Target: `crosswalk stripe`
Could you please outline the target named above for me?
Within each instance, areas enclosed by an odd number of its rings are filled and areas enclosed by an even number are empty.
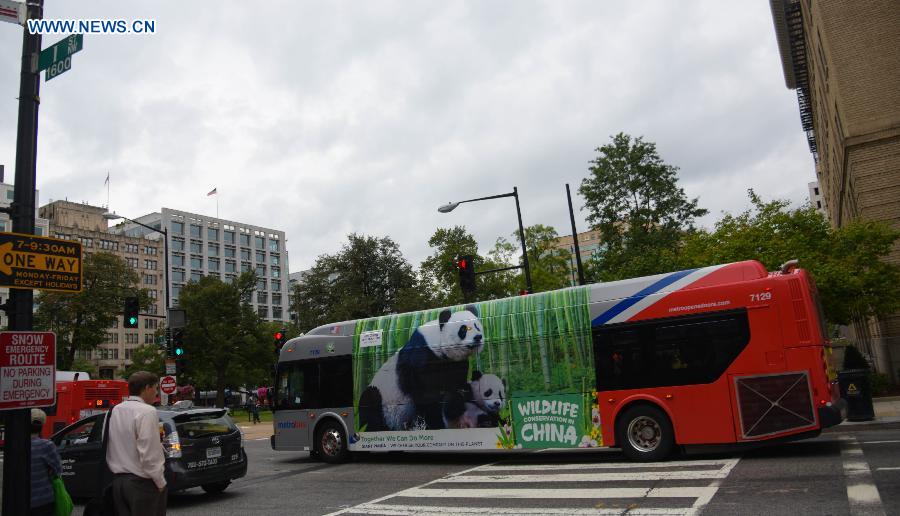
[[[733,459],[724,459],[722,460],[707,460],[639,463],[590,463],[584,464],[580,463],[562,464],[496,464],[484,466],[478,469],[479,471],[524,470],[546,471],[572,469],[643,469],[693,467],[728,466],[737,461]]]
[[[350,514],[376,514],[390,516],[428,516],[451,515],[482,515],[486,514],[497,515],[554,515],[569,516],[603,516],[622,515],[627,509],[620,508],[521,508],[432,506],[381,504],[370,504],[366,503],[352,508]],[[696,510],[692,508],[632,508],[627,510],[628,516],[662,516],[667,515],[678,516],[691,514]]]
[[[666,480],[697,480],[722,478],[723,476],[719,470],[708,470],[704,471],[678,471],[644,472],[598,473],[563,473],[551,475],[536,475],[524,474],[502,475],[477,475],[455,476],[441,480],[441,483],[468,483],[485,481],[496,482],[592,482],[605,481],[643,481]]]
[[[394,496],[401,497],[497,499],[596,499],[625,498],[698,498],[710,494],[711,489],[713,495],[718,488],[701,487],[653,488],[567,488],[545,489],[505,489],[489,488],[479,489],[424,488],[416,487],[398,492]]]

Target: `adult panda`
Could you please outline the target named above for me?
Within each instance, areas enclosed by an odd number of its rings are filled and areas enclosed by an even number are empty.
[[[469,392],[468,375],[468,358],[480,352],[483,346],[483,332],[476,308],[471,305],[456,313],[446,309],[440,313],[438,319],[424,324],[417,328],[407,343],[381,366],[369,385],[362,393],[359,400],[360,428],[369,431],[424,429],[440,429],[445,427],[445,418],[452,419],[465,412],[465,393]]]

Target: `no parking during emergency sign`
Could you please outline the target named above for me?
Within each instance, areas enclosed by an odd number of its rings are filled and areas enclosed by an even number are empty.
[[[55,367],[56,352],[55,333],[48,332],[6,331],[0,333],[0,410],[47,406],[53,405],[55,397]]]

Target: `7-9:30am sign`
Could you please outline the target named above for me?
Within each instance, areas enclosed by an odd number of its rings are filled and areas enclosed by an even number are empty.
[[[80,242],[16,233],[0,233],[0,287],[71,292],[79,292],[82,288],[82,250]]]

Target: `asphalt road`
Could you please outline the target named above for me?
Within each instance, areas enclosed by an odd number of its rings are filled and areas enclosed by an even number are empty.
[[[366,455],[347,465],[331,466],[310,460],[306,453],[272,452],[266,439],[246,442],[250,465],[248,474],[219,495],[208,495],[196,488],[170,496],[169,514],[182,515],[394,514],[661,514],[793,515],[814,514],[900,514],[900,424],[842,429],[810,440],[749,450],[694,450],[677,460],[659,464],[641,465],[627,462],[617,450],[541,452],[537,453],[427,454],[399,453]]]

